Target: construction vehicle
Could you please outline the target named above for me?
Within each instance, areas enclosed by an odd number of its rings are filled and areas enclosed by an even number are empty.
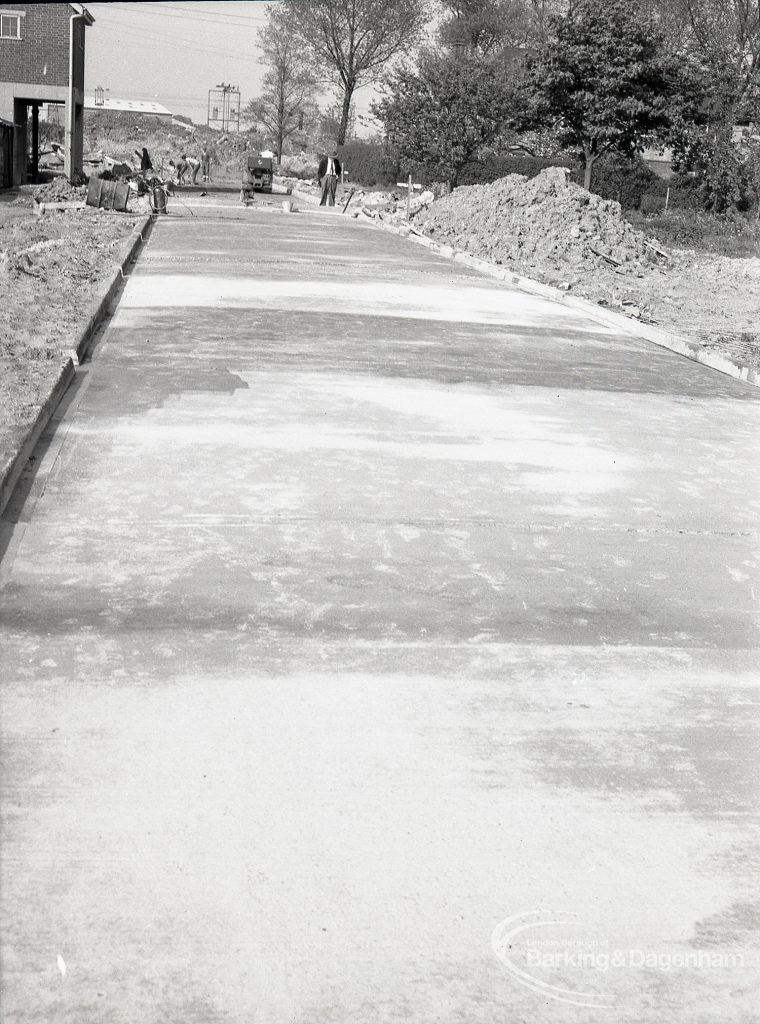
[[[273,179],[273,162],[271,157],[248,155],[243,171],[241,194],[241,201],[246,202],[252,200],[255,191],[265,192],[271,192]]]

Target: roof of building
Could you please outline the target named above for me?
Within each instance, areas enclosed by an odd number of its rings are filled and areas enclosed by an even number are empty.
[[[158,116],[171,117],[171,111],[160,104],[152,102],[126,99],[119,99],[107,97],[102,102],[96,103],[94,96],[85,96],[84,105],[86,110],[102,110],[118,112],[125,112]]]
[[[76,3],[70,3],[69,6],[75,11],[77,15],[84,17],[87,25],[92,25],[95,20],[93,16],[84,5]]]

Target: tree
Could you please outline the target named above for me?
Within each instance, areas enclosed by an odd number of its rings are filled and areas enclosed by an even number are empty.
[[[497,53],[507,45],[524,45],[530,35],[530,12],[525,0],[443,0],[443,7],[449,14],[438,28],[438,37],[442,46],[449,51],[487,56]]]
[[[547,12],[565,6],[558,0],[441,0],[444,17],[438,28],[438,40],[446,50],[473,55],[492,56],[508,47],[523,48],[533,46],[543,37]]]
[[[456,185],[461,168],[483,146],[493,141],[504,128],[509,117],[512,87],[500,63],[476,56],[454,57],[431,52],[423,53],[417,70],[402,66],[386,78],[384,98],[373,105],[372,112],[384,126],[388,142],[402,158],[425,162],[436,167],[452,190]]]
[[[669,52],[653,20],[644,17],[629,0],[608,0],[601,6],[590,0],[575,0],[566,15],[550,19],[550,35],[528,66],[528,87],[535,123],[553,127],[562,146],[578,151],[585,163],[585,188],[590,189],[594,162],[609,149],[630,157],[654,139],[665,139],[680,111],[693,103],[695,94],[687,77],[681,73],[678,60]]]
[[[710,78],[716,107],[715,118],[733,123],[737,120],[756,120],[760,114],[760,0],[680,0],[685,6],[693,36],[694,47],[703,60]]]
[[[329,148],[330,144],[329,140],[336,140],[341,126],[342,104],[332,104],[325,108],[320,117],[319,124],[319,131],[326,147]],[[344,134],[344,144],[356,135],[356,116],[354,110],[350,108]]]
[[[395,58],[409,52],[417,44],[428,17],[427,0],[288,0],[280,5],[288,24],[290,33],[304,45],[317,68],[323,69],[341,91],[341,117],[336,141],[339,146],[345,142],[352,97],[356,89],[377,79]]]
[[[697,64],[702,76],[703,100],[698,116],[683,120],[671,134],[675,168],[696,173],[700,182],[702,199],[707,207],[718,212],[731,207],[745,208],[757,199],[760,188],[754,141],[737,144],[736,126],[760,120],[760,0],[646,0],[659,14],[673,49]]]
[[[312,97],[315,86],[315,80],[310,66],[305,59],[302,48],[288,31],[282,9],[273,6],[269,9],[267,22],[258,34],[263,53],[261,61],[269,67],[263,79],[263,93],[248,103],[243,112],[244,117],[264,129],[272,137],[280,163],[285,140],[303,128],[307,120],[315,121],[318,114]]]

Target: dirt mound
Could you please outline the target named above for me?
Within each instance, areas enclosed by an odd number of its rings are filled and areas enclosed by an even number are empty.
[[[62,177],[33,189],[33,198],[38,203],[81,201],[86,200],[86,186],[77,186],[70,184],[66,178]]]
[[[619,203],[601,199],[568,180],[566,168],[547,168],[532,179],[513,174],[489,184],[461,187],[435,201],[415,219],[415,225],[433,238],[496,263],[514,262],[522,266],[537,267],[548,277],[566,276],[570,267],[579,270],[606,257],[608,265],[639,269],[649,258],[644,236],[625,220]]]

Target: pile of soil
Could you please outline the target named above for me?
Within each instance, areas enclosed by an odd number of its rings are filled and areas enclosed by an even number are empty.
[[[687,337],[704,347],[725,354],[744,365],[760,369],[760,333],[757,326],[760,307],[760,258],[739,259],[680,249],[666,251],[655,239],[649,239],[626,220],[618,203],[602,199],[568,180],[565,168],[548,168],[532,179],[513,174],[487,185],[462,186],[419,211],[413,222],[415,228],[435,240],[521,274]]]
[[[514,262],[529,267],[538,267],[544,277],[564,279],[573,271],[580,272],[604,259],[634,272],[650,262],[650,253],[643,235],[626,220],[618,203],[600,198],[568,180],[566,168],[547,168],[531,179],[515,173],[489,184],[461,187],[437,200],[420,214],[414,224],[433,238],[498,264]]]
[[[85,201],[87,190],[85,186],[77,186],[70,184],[66,177],[60,176],[46,184],[36,187],[32,192],[33,199],[38,203],[70,202]]]

